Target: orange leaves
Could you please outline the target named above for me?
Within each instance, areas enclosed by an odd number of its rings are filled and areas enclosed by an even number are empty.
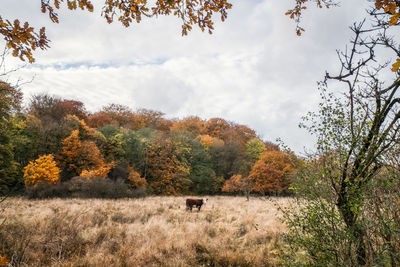
[[[199,138],[202,144],[207,151],[213,146],[223,146],[224,144],[224,143],[221,139],[214,137],[209,136],[211,135],[200,135],[196,138]]]
[[[233,175],[230,179],[225,182],[221,190],[223,192],[236,192],[245,191],[250,189],[250,179],[249,181],[248,177],[241,177],[243,176],[239,174],[237,175]]]
[[[376,0],[375,5],[376,9],[380,10],[383,9],[384,11],[385,12],[391,15],[390,19],[389,20],[389,26],[393,26],[397,24],[400,16],[400,6],[397,0]],[[398,69],[397,67],[396,71]]]
[[[62,151],[60,153],[59,158],[60,164],[65,172],[70,176],[69,178],[82,174],[84,170],[88,171],[85,175],[89,176],[93,175],[97,173],[102,174],[109,171],[109,167],[103,162],[103,158],[100,151],[96,145],[93,141],[85,141],[81,142],[79,135],[79,130],[74,130],[70,136],[65,139],[64,138]],[[94,172],[89,173],[89,170],[94,170]]]
[[[204,126],[205,128],[205,122],[201,119],[199,117],[191,116],[193,117],[188,117],[181,120],[175,121],[169,130],[172,131],[184,130],[188,131],[197,136],[197,135],[201,134],[205,131]]]
[[[252,182],[252,190],[260,192],[279,192],[283,191],[287,189],[289,185],[288,176],[295,171],[294,170],[290,157],[284,152],[280,151],[267,151],[262,154],[260,158],[255,164],[253,168],[250,173],[249,178]]]
[[[60,170],[57,166],[53,155],[44,155],[40,157],[36,160],[29,163],[24,169],[24,176],[26,185],[32,184],[34,185],[40,182],[45,181],[50,184],[54,184],[58,182],[59,178]]]
[[[398,9],[397,5],[397,1],[395,0],[376,0],[375,5],[376,9],[378,9],[379,10],[383,8],[385,12],[387,12],[393,15],[395,14],[397,9]]]
[[[107,178],[108,173],[109,173],[111,168],[114,167],[114,162],[112,162],[108,164],[103,163],[98,167],[96,169],[88,170],[83,170],[80,175],[80,176],[91,179],[95,178],[99,178],[99,177],[103,178]]]
[[[400,59],[398,58],[394,64],[392,66],[392,71],[394,72],[398,70],[399,70],[400,66]]]
[[[45,49],[49,47],[48,43],[49,41],[46,36],[44,28],[41,29],[39,33],[34,32],[33,28],[29,26],[28,22],[24,22],[23,27],[19,21],[15,19],[13,23],[8,20],[3,20],[0,15],[0,34],[4,36],[4,39],[8,48],[12,49],[12,55],[20,58],[23,62],[26,58],[30,63],[35,62],[31,52],[38,48]]]
[[[129,186],[134,189],[141,188],[146,188],[148,184],[147,183],[146,179],[140,176],[140,174],[131,167],[129,167],[129,174],[128,178],[129,182]]]
[[[10,257],[6,255],[2,256],[1,257],[2,251],[1,249],[0,252],[0,266],[4,266],[8,264],[10,260]]]

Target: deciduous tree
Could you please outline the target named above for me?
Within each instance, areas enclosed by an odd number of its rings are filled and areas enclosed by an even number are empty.
[[[18,178],[18,164],[14,160],[14,155],[12,143],[13,121],[13,116],[20,108],[20,104],[22,99],[22,95],[20,90],[12,87],[7,83],[0,81],[0,193],[4,193],[6,191],[17,182]]]
[[[85,141],[81,142],[79,135],[79,130],[74,130],[69,137],[62,141],[63,146],[61,151],[59,154],[58,159],[63,172],[63,180],[72,178],[72,177],[80,175],[84,170],[91,170],[100,168],[105,166],[102,156],[100,151],[96,145],[93,141]]]
[[[175,121],[171,127],[170,131],[184,130],[188,131],[195,135],[196,136],[203,134],[205,130],[204,128],[205,126],[205,121],[196,116],[190,116],[192,117],[183,118],[185,119]]]
[[[129,167],[128,172],[129,170],[128,182],[129,186],[134,189],[141,188],[147,188],[148,185],[147,180],[140,176],[140,174],[131,167]]]
[[[177,159],[175,150],[170,140],[161,135],[152,143],[148,152],[148,160],[147,158],[148,165],[147,174],[145,178],[149,182],[149,186],[153,189],[155,193],[167,195],[178,195],[183,193],[187,193],[190,185],[190,180],[185,177],[180,168],[178,159]]]
[[[233,175],[230,179],[226,180],[222,188],[222,192],[243,192],[248,200],[249,200],[250,192],[252,189],[252,180],[247,177],[243,177],[242,175],[238,174],[237,175]]]
[[[254,162],[256,162],[259,158],[262,153],[266,150],[265,145],[261,140],[257,138],[253,138],[246,143],[246,153],[250,159]]]
[[[54,161],[54,156],[50,154],[51,155],[44,155],[40,157],[36,160],[29,163],[24,169],[24,174],[25,182],[26,186],[35,185],[41,182],[46,182],[50,184],[56,184],[59,180],[60,169],[58,168],[55,159]]]
[[[366,12],[367,19],[352,26],[353,36],[349,48],[339,52],[339,72],[334,75],[327,72],[324,81],[320,82],[321,102],[319,111],[306,117],[304,126],[317,137],[317,154],[311,155],[312,169],[308,166],[301,169],[293,187],[300,198],[308,200],[299,204],[299,212],[294,212],[289,224],[291,229],[290,242],[298,244],[309,256],[309,264],[358,265],[356,266],[383,265],[396,266],[400,264],[399,247],[390,240],[398,239],[399,226],[393,226],[393,219],[398,210],[393,210],[391,203],[397,202],[398,192],[386,189],[398,185],[398,177],[394,180],[387,170],[396,168],[390,160],[399,148],[400,116],[400,98],[399,94],[400,82],[399,74],[389,60],[398,58],[400,54],[398,35],[398,21],[394,18],[399,7],[399,1],[374,1],[376,5]],[[384,193],[386,200],[382,202],[382,196],[371,193],[380,189]],[[328,86],[335,84],[333,92]],[[370,209],[379,206],[379,210]],[[319,157],[318,162],[312,160]],[[381,221],[376,223],[378,216]],[[337,92],[341,85],[342,90]]]
[[[249,178],[252,184],[251,189],[253,191],[267,193],[273,193],[282,192],[288,189],[290,183],[289,180],[289,175],[293,173],[294,171],[293,163],[290,158],[285,152],[279,151],[268,151],[263,153],[253,167],[250,173]]]

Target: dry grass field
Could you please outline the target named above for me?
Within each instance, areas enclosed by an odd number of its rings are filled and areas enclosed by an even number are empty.
[[[279,220],[280,216],[276,204],[288,206],[289,198],[258,199],[253,197],[248,203],[244,197],[209,197],[209,202],[199,211],[189,212],[185,210],[185,197],[151,197],[140,199],[106,200],[92,199],[87,200],[77,199],[28,200],[21,198],[10,198],[1,204],[0,223],[6,218],[0,229],[0,249],[11,257],[10,266],[272,266],[278,264],[281,245],[279,236],[286,228]]]

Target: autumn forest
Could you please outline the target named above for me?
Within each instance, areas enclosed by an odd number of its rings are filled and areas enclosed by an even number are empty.
[[[12,103],[11,107],[3,106],[2,111],[7,119],[2,122],[2,138],[8,142],[2,142],[2,149],[7,150],[7,167],[2,170],[7,178],[1,182],[2,193],[23,192],[25,186],[34,196],[46,196],[46,193],[36,191],[51,191],[54,196],[61,196],[71,194],[76,183],[96,183],[105,179],[126,187],[121,193],[121,197],[127,196],[122,192],[150,193],[160,195],[178,195],[187,194],[206,195],[218,194],[222,192],[264,193],[281,193],[287,191],[289,184],[289,176],[294,170],[292,162],[294,155],[280,151],[279,146],[273,143],[260,140],[251,128],[218,118],[203,120],[194,116],[181,119],[166,119],[162,112],[143,109],[134,112],[126,106],[111,104],[94,113],[87,112],[82,102],[44,94],[33,95],[25,108],[21,107],[22,93],[3,81],[2,86],[2,103]],[[64,183],[63,190],[58,188]]]

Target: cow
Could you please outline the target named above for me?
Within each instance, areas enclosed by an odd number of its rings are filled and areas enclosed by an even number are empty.
[[[208,199],[202,198],[204,199],[200,199],[188,198],[190,199],[186,199],[186,209],[192,211],[193,206],[196,206],[198,208],[198,212],[199,212],[202,206],[202,205],[206,204],[206,203]]]

